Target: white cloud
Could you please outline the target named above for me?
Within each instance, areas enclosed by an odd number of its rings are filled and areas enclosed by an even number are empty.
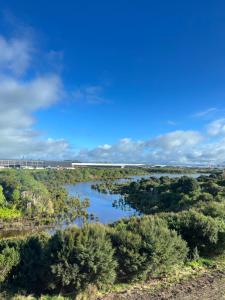
[[[78,153],[77,158],[82,160],[99,161],[111,161],[116,162],[120,161],[123,162],[127,161],[134,162],[140,161],[145,162],[152,162],[156,163],[163,162],[168,161],[166,162],[179,161],[180,162],[186,160],[186,156],[184,154],[189,148],[200,143],[202,141],[202,137],[200,133],[193,131],[175,131],[164,135],[161,135],[157,137],[147,141],[135,141],[129,138],[120,139],[118,143],[111,145],[107,145],[107,147],[100,146],[94,149],[90,150],[83,150]]]
[[[149,141],[148,144],[151,147],[158,148],[162,148],[167,150],[180,148],[184,148],[186,147],[195,145],[199,143],[203,139],[202,135],[198,132],[194,131],[184,131],[180,130],[178,131],[174,131],[167,134],[161,135]]]
[[[63,139],[45,139],[37,132],[33,128],[35,120],[33,115],[37,110],[49,107],[59,100],[63,93],[63,88],[61,78],[56,74],[44,74],[27,79],[28,72],[31,67],[34,51],[32,41],[24,37],[10,38],[8,39],[0,35],[0,127],[0,157],[10,158],[26,156],[36,158],[44,157],[49,158],[62,157],[67,154],[70,150],[69,144]]]
[[[221,118],[223,119],[219,119],[212,122],[207,126],[207,131],[209,135],[213,136],[224,135],[225,133],[225,118]]]
[[[29,66],[31,61],[31,57],[33,49],[31,44],[28,40],[21,38],[22,39],[16,38],[12,38],[7,40],[7,39],[0,35],[0,68],[1,72],[11,72],[15,75],[21,75],[26,71]]]
[[[62,86],[61,81],[59,77],[55,75],[50,75],[46,76],[38,77],[28,81],[18,80],[11,77],[0,77],[0,109],[9,111],[15,109],[20,110],[26,112],[31,112],[37,109],[46,107],[57,101],[59,98],[62,90]]]
[[[88,149],[80,151],[75,158],[85,161],[97,161],[120,162],[141,162],[157,164],[161,163],[166,164],[213,164],[225,164],[225,137],[221,136],[218,140],[211,139],[208,135],[204,136],[203,133],[196,131],[183,131],[174,131],[151,139],[146,141],[137,141],[127,138],[119,140],[116,144],[108,145],[107,143],[107,147],[100,146],[94,149],[88,150]]]

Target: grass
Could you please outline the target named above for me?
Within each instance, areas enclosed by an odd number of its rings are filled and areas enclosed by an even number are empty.
[[[183,267],[178,267],[168,274],[163,277],[157,278],[152,278],[146,282],[140,282],[128,284],[114,284],[106,293],[122,293],[128,290],[136,289],[141,290],[147,290],[152,293],[162,288],[170,287],[178,283],[187,281],[193,278],[199,277],[205,273],[209,273],[218,270],[225,271],[225,253],[215,258],[200,258],[197,260],[189,261]],[[104,295],[105,291],[101,291],[97,294],[100,296]]]

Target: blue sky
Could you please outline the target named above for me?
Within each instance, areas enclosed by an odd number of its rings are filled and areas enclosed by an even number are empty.
[[[72,158],[84,161],[118,161],[181,164],[212,164],[225,163],[225,1],[89,1],[56,1],[0,0],[0,107],[3,116],[0,122],[0,157],[19,157],[61,159]]]

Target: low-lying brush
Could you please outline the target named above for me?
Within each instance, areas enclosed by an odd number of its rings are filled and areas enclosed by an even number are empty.
[[[180,238],[175,231],[169,229],[165,221],[156,217],[151,216],[142,218],[133,218],[129,220],[120,221],[111,227],[99,224],[92,224],[86,225],[82,228],[73,227],[64,231],[60,231],[51,237],[45,234],[31,236],[26,239],[19,242],[8,240],[0,240],[0,247],[2,258],[0,260],[1,268],[8,267],[1,278],[2,285],[12,288],[17,291],[24,291],[29,294],[54,293],[76,294],[83,291],[90,285],[95,286],[102,289],[111,285],[115,282],[130,282],[140,279],[145,279],[149,276],[163,274],[171,270],[175,266],[183,264],[187,257],[188,248],[185,241]]]

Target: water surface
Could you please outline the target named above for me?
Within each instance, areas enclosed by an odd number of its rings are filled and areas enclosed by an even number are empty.
[[[101,223],[110,223],[125,217],[129,217],[133,215],[138,215],[139,213],[135,210],[129,206],[123,207],[113,207],[113,203],[116,199],[118,201],[122,196],[119,194],[105,194],[91,188],[92,185],[102,181],[91,181],[89,182],[84,182],[78,183],[74,185],[66,185],[66,188],[69,193],[69,195],[79,197],[82,201],[87,197],[90,201],[90,206],[87,210],[89,214],[94,214],[98,219]],[[188,176],[196,178],[203,174],[194,173],[196,174],[179,174],[157,173],[152,173],[144,176],[133,176],[128,179],[119,179],[114,181],[119,182],[124,182],[128,180],[136,181],[142,178],[156,177],[159,178],[162,176],[167,176],[172,178],[179,177],[184,176],[182,175]]]

